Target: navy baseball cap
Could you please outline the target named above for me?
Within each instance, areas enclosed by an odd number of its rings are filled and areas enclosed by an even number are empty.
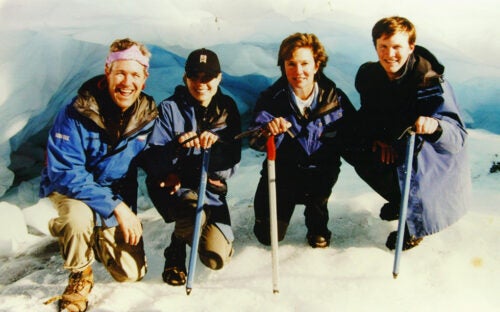
[[[197,73],[203,72],[209,75],[214,77],[218,75],[221,71],[219,60],[217,56],[213,51],[204,48],[192,51],[186,60],[185,69],[187,76],[192,76]]]

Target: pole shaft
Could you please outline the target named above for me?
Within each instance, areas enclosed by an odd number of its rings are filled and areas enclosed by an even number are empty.
[[[274,136],[270,136],[267,141],[267,163],[269,195],[269,203],[270,225],[270,232],[272,255],[272,273],[273,293],[279,293],[278,282],[279,284],[279,266],[278,243],[277,209],[276,189],[275,162],[276,150],[274,140]]]
[[[412,130],[407,142],[406,156],[405,169],[406,169],[405,176],[404,187],[401,200],[399,218],[396,243],[395,250],[395,255],[393,269],[393,277],[397,278],[399,271],[399,266],[402,250],[403,245],[407,211],[409,196],[411,185],[412,166],[414,150],[415,134]]]
[[[210,149],[202,149],[202,166],[198,196],[195,221],[189,261],[188,272],[186,287],[186,293],[189,295],[192,289],[192,285],[196,269],[197,256],[201,229],[201,225],[204,202],[208,176],[208,168],[210,156]]]

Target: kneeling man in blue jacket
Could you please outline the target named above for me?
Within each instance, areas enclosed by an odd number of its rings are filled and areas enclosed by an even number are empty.
[[[115,280],[120,282],[141,280],[146,272],[146,259],[143,247],[141,222],[137,216],[137,168],[141,163],[141,155],[158,114],[154,98],[142,93],[148,74],[149,61],[151,54],[143,44],[127,39],[121,39],[112,43],[105,64],[105,74],[91,79],[83,84],[70,104],[64,107],[58,115],[50,132],[47,144],[47,164],[42,173],[40,196],[50,198],[59,215],[49,221],[50,233],[59,240],[61,253],[64,260],[64,268],[70,271],[69,283],[59,301],[60,311],[85,311],[88,304],[88,296],[93,286],[92,264],[95,258],[102,263]]]

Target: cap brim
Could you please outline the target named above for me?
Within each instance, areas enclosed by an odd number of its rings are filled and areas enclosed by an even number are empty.
[[[218,76],[220,72],[214,71],[213,70],[197,69],[195,70],[193,69],[189,70],[186,70],[186,74],[189,78],[189,76],[194,76],[200,73],[204,73],[214,78]]]

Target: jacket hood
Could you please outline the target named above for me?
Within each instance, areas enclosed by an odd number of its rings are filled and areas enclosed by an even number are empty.
[[[425,48],[421,46],[416,45],[415,47],[414,54],[426,60],[430,64],[430,68],[437,73],[437,74],[442,75],[444,74],[444,70],[445,68],[430,51]]]
[[[416,46],[414,53],[416,61],[414,67],[415,68],[414,73],[412,77],[416,80],[419,87],[425,87],[438,84],[442,79],[444,71],[444,67],[437,59],[433,54],[426,49],[420,46]]]

